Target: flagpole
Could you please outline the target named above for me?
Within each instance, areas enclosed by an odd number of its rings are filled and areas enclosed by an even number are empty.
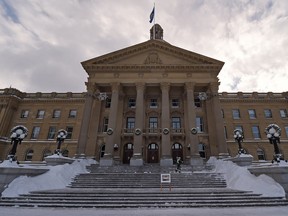
[[[155,1],[154,3],[154,20],[153,33],[153,38],[155,41],[155,26],[156,14]]]

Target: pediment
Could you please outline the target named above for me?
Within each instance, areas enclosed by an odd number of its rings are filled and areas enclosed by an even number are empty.
[[[186,50],[172,45],[168,43],[163,40],[149,40],[149,41],[132,46],[101,56],[82,62],[83,67],[88,66],[103,65],[107,66],[108,65],[120,66],[129,65],[143,65],[147,66],[152,65],[168,65],[172,66],[183,65],[187,66],[196,65],[217,65],[222,67],[224,64],[224,62]]]

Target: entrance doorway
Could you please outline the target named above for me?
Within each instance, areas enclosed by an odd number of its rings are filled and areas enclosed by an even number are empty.
[[[147,159],[147,163],[158,163],[159,161],[159,146],[157,144],[153,143],[152,143],[148,145]]]
[[[124,147],[123,160],[123,164],[129,164],[130,162],[130,160],[133,155],[133,151],[134,147],[132,143],[127,143],[129,144],[125,144]]]
[[[178,143],[174,143],[172,146],[172,155],[173,163],[175,164],[177,160],[177,157],[181,157],[182,162],[183,160],[183,149],[182,145]]]

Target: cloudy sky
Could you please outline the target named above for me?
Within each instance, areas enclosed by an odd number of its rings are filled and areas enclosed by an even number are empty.
[[[47,1],[31,0],[0,0],[0,89],[11,86],[25,92],[69,92],[80,92],[85,91],[84,83],[87,79],[86,73],[79,62],[149,40],[149,31],[152,26],[149,22],[149,16],[155,1],[156,7],[156,23],[160,24],[164,30],[164,40],[176,46],[226,62],[219,76],[221,82],[220,91],[234,92],[238,91],[251,92],[255,91],[264,92],[272,91],[277,92],[288,91],[288,0],[282,0],[120,0],[51,0]]]

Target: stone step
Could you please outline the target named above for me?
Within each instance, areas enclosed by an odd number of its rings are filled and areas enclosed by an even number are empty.
[[[163,192],[159,189],[130,189],[124,188],[115,190],[110,188],[94,189],[75,189],[65,188],[67,189],[59,190],[36,191],[29,194],[14,198],[1,198],[0,206],[38,207],[88,208],[121,208],[152,207],[158,207],[162,208],[167,207],[230,207],[253,206],[273,206],[288,205],[287,200],[280,197],[264,197],[259,194],[253,194],[249,192],[233,190],[226,188],[219,189],[215,188],[207,189],[189,189],[185,188],[179,189],[174,189],[163,188]]]
[[[23,201],[17,200],[10,202],[1,201],[0,206],[30,207],[57,207],[66,208],[70,207],[73,208],[128,208],[151,207],[156,207],[160,208],[167,207],[228,207],[267,206],[286,206],[287,202],[284,200],[276,200],[266,199],[258,200],[260,199],[252,200],[241,199],[225,200],[185,200],[168,200],[165,199],[161,200],[112,200],[98,201],[93,200],[89,201],[85,200],[84,201],[78,200],[74,201],[68,200],[56,200],[50,201],[44,200],[43,202],[35,200],[21,200]]]
[[[170,173],[175,172],[176,166],[177,165],[166,167],[161,166],[158,164],[146,164],[143,166],[133,166],[125,165],[105,166],[100,166],[96,164],[91,165],[86,168],[92,173],[146,173]],[[182,172],[193,172],[193,170],[192,166],[186,165],[182,165],[181,168]],[[210,170],[213,169],[209,166],[208,165],[206,170]]]
[[[160,178],[160,174],[152,173],[95,173],[88,173],[84,174],[81,174],[75,177],[69,187],[76,188],[99,188],[103,187],[110,188],[157,188],[161,185]],[[211,188],[226,187],[226,182],[221,174],[211,173],[172,173],[171,176],[171,186],[175,188]]]
[[[185,173],[175,173],[172,168],[165,168],[166,171],[171,169],[171,184],[163,184],[160,189],[160,174],[164,169],[158,166],[148,166],[132,168],[125,166],[107,167],[91,166],[91,173],[80,174],[74,178],[72,182],[66,189],[62,189],[30,192],[30,194],[23,195],[13,198],[1,198],[0,206],[31,207],[71,208],[139,208],[143,207],[150,208],[155,207],[159,208],[176,207],[231,207],[264,206],[288,206],[287,200],[282,197],[264,197],[259,194],[255,194],[245,191],[234,190],[227,188],[225,179],[222,174],[209,172],[196,172],[188,171]],[[188,170],[191,167],[184,167]],[[132,169],[126,170],[128,168]]]

